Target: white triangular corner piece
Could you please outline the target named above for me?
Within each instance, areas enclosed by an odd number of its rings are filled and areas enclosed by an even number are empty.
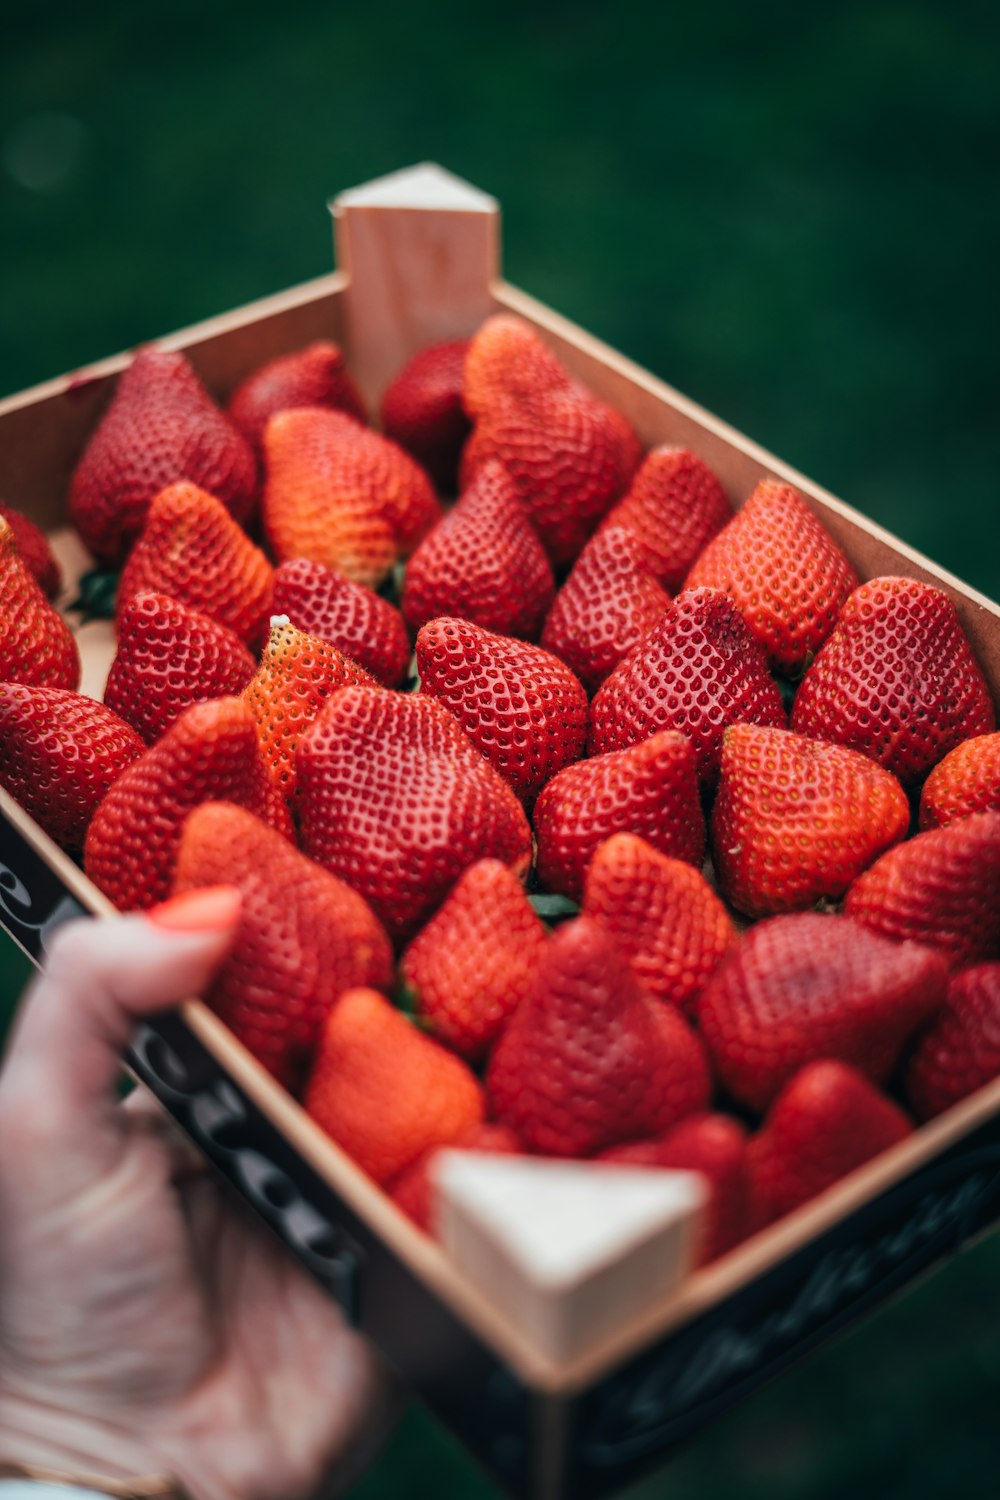
[[[689,1270],[706,1197],[706,1183],[698,1174],[650,1168],[442,1150],[434,1159],[438,1234],[455,1267],[547,1358],[561,1363],[579,1359],[679,1285]]]
[[[434,163],[422,163],[392,173],[338,194],[332,203],[334,207],[371,207],[435,209],[494,213],[497,208],[496,199]]]

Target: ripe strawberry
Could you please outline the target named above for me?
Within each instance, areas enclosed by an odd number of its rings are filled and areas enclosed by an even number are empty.
[[[675,1005],[690,1016],[698,995],[726,954],[735,947],[739,936],[726,909],[700,872],[688,863],[662,854],[645,839],[630,833],[617,833],[598,846],[587,871],[582,911],[607,928],[628,960],[638,983],[650,997]]]
[[[388,386],[382,398],[380,415],[383,432],[411,454],[429,474],[436,487],[443,492],[454,492],[461,451],[471,428],[462,405],[462,387],[468,340],[456,340],[430,345],[414,356]]]
[[[411,658],[409,638],[402,616],[389,602],[371,590],[334,573],[321,564],[303,558],[284,563],[274,573],[273,611],[287,616],[301,630],[333,644],[386,687],[396,687],[403,681]]]
[[[906,1041],[943,1001],[947,970],[939,955],[915,943],[892,944],[845,917],[802,913],[776,917],[753,926],[705,986],[696,1006],[699,1027],[720,1080],[737,1100],[762,1113],[788,1079],[808,1062],[824,1056],[852,1064],[877,1083],[887,1080]]]
[[[645,566],[643,546],[626,527],[605,525],[585,546],[547,616],[541,644],[571,667],[591,695],[626,655],[637,646],[661,618],[671,600]]]
[[[260,755],[254,718],[249,707],[237,698],[223,698],[189,707],[165,734],[116,780],[91,821],[84,848],[85,871],[121,910],[147,908],[168,897],[183,824],[189,813],[204,802],[223,800],[238,803],[291,838],[292,824],[284,801],[272,785]]]
[[[905,1074],[905,1093],[919,1120],[926,1120],[942,1112],[1000,1075],[1000,962],[978,964],[951,976],[944,1005],[920,1035]]]
[[[566,665],[540,647],[489,632],[462,619],[443,617],[424,625],[417,636],[416,655],[422,693],[437,699],[463,727],[472,742],[524,801],[530,803],[553,774],[581,755],[586,744],[588,703],[584,689]]]
[[[13,530],[0,515],[0,598],[3,602],[4,627],[0,634],[0,682],[15,681],[25,684],[75,690],[80,682],[81,664],[75,639],[65,622],[49,602],[38,583],[21,558]]]
[[[145,528],[122,571],[117,604],[119,616],[133,597],[146,589],[165,594],[224,625],[251,646],[265,634],[271,607],[273,571],[264,554],[254,546],[216,498],[191,483],[169,485],[151,501]]]
[[[351,888],[301,854],[288,840],[244,808],[221,802],[208,802],[191,813],[183,825],[173,883],[174,895],[214,884],[237,885],[242,896],[240,921],[233,944],[205,999],[264,1066],[294,1092],[299,1087],[327,1014],[341,992],[363,985],[388,990],[393,978],[392,950],[387,935],[364,900]]]
[[[934,767],[923,786],[920,802],[920,829],[927,830],[980,811],[1000,811],[1000,731],[963,740]]]
[[[511,479],[498,462],[484,464],[453,509],[436,525],[415,552],[406,569],[401,608],[413,632],[439,615],[460,616],[486,629],[507,635],[536,639],[554,594],[554,580],[547,556],[522,507]]]
[[[1000,957],[1000,811],[974,814],[917,836],[886,854],[855,881],[846,895],[845,912],[873,931],[897,941],[913,939],[941,951],[952,969]]]
[[[665,731],[627,749],[598,756],[566,768],[546,785],[536,804],[534,822],[537,844],[537,870],[541,885],[579,901],[582,897],[587,869],[600,844],[618,832],[641,835],[655,850],[700,868],[705,852],[705,824],[698,793],[697,770],[690,742],[678,732]]]
[[[463,404],[472,421],[486,416],[504,399],[529,400],[566,389],[571,382],[568,372],[538,334],[522,318],[502,313],[490,317],[481,326],[468,348],[463,378]]]
[[[342,350],[332,341],[319,340],[294,352],[276,357],[259,367],[237,386],[228,402],[228,415],[256,451],[261,453],[266,423],[275,412],[296,407],[320,407],[343,411],[363,424],[367,422],[367,414],[360,394],[346,367]]]
[[[639,990],[623,956],[602,926],[585,916],[557,928],[538,968],[535,990],[516,1010],[494,1049],[487,1074],[487,1086],[497,1120],[511,1127],[532,1151],[559,1157],[589,1156],[619,1142],[664,1131],[681,1118],[706,1106],[711,1088],[702,1045],[677,1011],[652,1002]]]
[[[436,701],[422,695],[402,695],[365,687],[347,687],[334,694],[300,741],[296,758],[302,845],[306,852],[347,881],[367,899],[394,938],[406,942],[431,916],[465,868],[479,859],[494,856],[524,875],[530,866],[531,838],[524,812],[510,788],[477,751],[453,717]]]
[[[505,1126],[491,1123],[484,1123],[475,1126],[458,1140],[449,1142],[445,1148],[434,1146],[424,1153],[389,1185],[388,1191],[396,1205],[427,1234],[435,1234],[435,1217],[436,1197],[433,1180],[433,1168],[439,1150],[465,1150],[485,1153],[515,1155],[522,1154],[524,1149],[514,1132]]]
[[[481,1086],[465,1063],[419,1030],[374,989],[356,988],[342,995],[325,1022],[305,1098],[305,1108],[325,1131],[377,1182],[387,1185],[428,1149],[459,1139],[484,1119],[484,1101]]]
[[[185,480],[214,495],[240,525],[250,520],[257,492],[257,469],[252,451],[238,430],[214,403],[182,353],[144,347],[119,378],[114,397],[87,446],[73,476],[69,502],[71,519],[95,558],[113,568],[121,564],[144,527],[151,502],[166,486]]]
[[[88,822],[112,783],[145,748],[140,737],[109,708],[77,693],[54,688],[0,682],[0,782],[59,846],[73,854],[81,850]]]
[[[833,633],[798,688],[791,723],[798,732],[863,751],[908,785],[916,783],[961,740],[995,730],[995,715],[988,688],[947,594],[913,578],[877,578],[857,588],[845,605]]]
[[[809,908],[821,899],[840,898],[858,874],[907,833],[911,814],[906,794],[893,776],[859,753],[782,730],[740,723],[728,729],[724,737],[719,788],[711,819],[713,858],[720,886],[727,899],[740,910],[754,917]]]
[[[440,507],[426,474],[400,447],[342,413],[314,407],[303,407],[278,413],[269,420],[263,439],[267,472],[263,504],[265,530],[279,562],[306,556],[357,582],[376,588],[400,557],[408,556],[440,517]]]
[[[704,589],[684,591],[669,605],[660,622],[614,670],[596,694],[591,707],[590,750],[595,754],[625,748],[665,728],[681,731],[692,741],[701,777],[711,781],[717,776],[724,728],[739,721],[784,727],[787,718],[777,686],[769,675],[764,656],[732,602],[718,591]]]
[[[701,458],[688,450],[661,446],[649,452],[638,470],[624,499],[610,512],[603,526],[625,526],[641,544],[647,569],[671,592],[679,590],[694,563],[710,540],[732,519],[733,512],[718,479]]]
[[[50,547],[45,534],[34,522],[15,508],[0,501],[0,519],[5,520],[12,530],[17,549],[27,569],[35,578],[43,592],[52,600],[62,589],[62,570]]]
[[[472,1062],[483,1057],[532,986],[546,943],[546,931],[527,899],[522,884],[512,869],[495,859],[483,859],[466,869],[442,904],[406,950],[401,963],[402,974],[415,999],[416,1008],[426,1026],[444,1042]]]
[[[818,1195],[859,1166],[912,1134],[913,1126],[905,1114],[858,1071],[838,1061],[821,1060],[810,1063],[794,1075],[775,1100],[764,1126],[749,1144],[747,1152],[755,1226],[760,1229]]]

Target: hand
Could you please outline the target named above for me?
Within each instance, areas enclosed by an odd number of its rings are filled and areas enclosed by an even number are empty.
[[[339,1490],[357,1474],[359,1449],[370,1449],[387,1422],[388,1387],[367,1344],[347,1328],[336,1306],[216,1181],[203,1172],[150,1097],[139,1093],[122,1106],[114,1100],[120,1060],[136,1019],[203,990],[231,941],[239,910],[239,892],[223,886],[167,904],[154,913],[70,924],[56,936],[48,966],[25,1000],[0,1079],[0,1460],[111,1475],[162,1473],[178,1478],[197,1500],[285,1500],[311,1494],[331,1468]]]

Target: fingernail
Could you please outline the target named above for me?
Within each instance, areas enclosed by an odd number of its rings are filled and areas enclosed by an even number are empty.
[[[169,931],[196,933],[221,930],[234,926],[239,916],[242,898],[239,888],[231,885],[216,885],[178,895],[147,910],[145,914],[148,920],[156,926]]]

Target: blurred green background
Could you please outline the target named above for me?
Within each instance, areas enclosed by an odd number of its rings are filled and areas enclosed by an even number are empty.
[[[7,392],[329,269],[330,233],[324,202],[332,192],[421,159],[436,159],[501,199],[506,275],[644,364],[983,590],[1000,597],[1000,511],[997,499],[997,267],[1000,256],[1000,11],[977,4],[851,3],[813,9],[797,4],[488,4],[272,5],[55,1],[5,9],[0,66],[0,392]],[[831,1500],[849,1489],[858,1500],[961,1499],[995,1493],[1000,1451],[1000,1241],[983,1246],[704,1433],[661,1475],[630,1492],[634,1500]],[[355,1500],[495,1495],[446,1434],[415,1410]],[[0,947],[0,1012],[11,1009],[27,973],[19,955]]]

